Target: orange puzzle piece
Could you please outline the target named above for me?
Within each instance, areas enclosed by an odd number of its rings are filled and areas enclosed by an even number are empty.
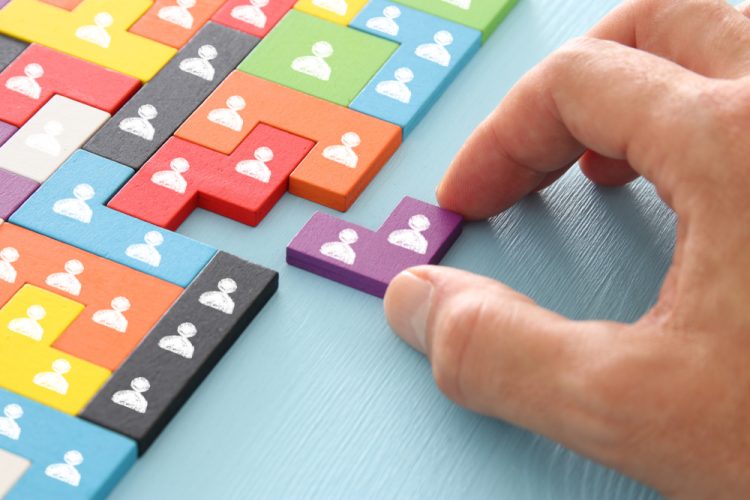
[[[3,223],[0,227],[0,306],[4,304],[25,284],[31,284],[76,301],[86,308],[53,343],[52,347],[110,370],[114,371],[146,335],[182,292],[182,288],[9,223]]]
[[[202,0],[197,2],[193,0],[156,0],[151,8],[129,29],[130,32],[179,49],[183,47],[192,37],[214,14],[226,0]]]
[[[293,194],[341,211],[348,209],[400,145],[402,136],[400,127],[239,71],[234,71],[176,132],[175,136],[229,155],[259,122],[314,141],[316,145],[291,175],[289,191]]]

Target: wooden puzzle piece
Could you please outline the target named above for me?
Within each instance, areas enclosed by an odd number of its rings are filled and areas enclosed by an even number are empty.
[[[317,18],[292,9],[261,42],[258,46],[237,68],[242,71],[347,107],[381,67],[391,56],[398,46],[392,42]]]
[[[480,47],[481,32],[386,0],[372,0],[354,21],[350,27],[400,43],[399,48],[351,104],[351,108],[401,126],[405,137],[409,134]]]
[[[188,285],[215,253],[215,249],[203,244],[107,208],[105,204],[133,173],[132,169],[85,151],[78,150],[9,218],[11,222],[92,253],[183,287]]]
[[[28,42],[36,42],[54,49],[145,81],[150,80],[175,54],[174,48],[128,32],[128,28],[151,6],[151,0],[84,0],[70,12],[39,0],[15,0],[0,11],[0,32]]]
[[[38,187],[40,184],[25,177],[0,169],[0,220],[7,220],[15,211]]]
[[[237,65],[257,44],[258,38],[209,22],[148,85],[146,85],[101,128],[83,148],[87,150],[136,169],[143,165]]]
[[[266,36],[293,6],[296,0],[228,0],[223,5],[214,15],[212,20],[228,27],[262,38]]]
[[[171,138],[111,200],[108,207],[174,231],[197,206],[252,226],[257,226],[287,189],[289,175],[313,147],[314,142],[273,128],[260,123],[230,156],[178,138]]]
[[[6,498],[7,495],[31,466],[31,462],[17,455],[7,452],[0,448],[0,498]]]
[[[26,282],[82,304],[86,308],[51,345],[57,349],[110,370],[114,371],[133,350],[180,295],[182,288],[153,277],[9,223],[0,225],[0,304],[4,303]]]
[[[490,36],[515,5],[518,0],[399,0],[399,3],[464,25],[482,32],[482,37],[484,41]]]
[[[461,233],[462,219],[460,215],[406,196],[379,230],[375,232],[320,212],[316,213],[287,247],[287,263],[382,298],[390,281],[400,272],[412,266],[438,263],[444,256]]]
[[[225,253],[219,252],[122,366],[81,414],[82,418],[130,437],[138,443],[140,454],[146,450],[202,381],[276,291],[278,284],[278,274]]]
[[[3,36],[5,35],[0,34],[0,71],[2,71],[25,50],[28,44],[14,38]]]
[[[53,348],[38,345],[34,342],[18,336],[0,332],[0,387],[24,396],[68,414],[75,415],[91,400],[110,376],[110,371]]]
[[[84,0],[43,0],[45,3],[69,10],[76,8]]]
[[[0,111],[0,119],[19,127],[26,123],[52,96],[58,94],[78,102],[101,110],[111,114],[117,111],[122,105],[140,86],[140,81],[136,79],[33,43],[0,74],[0,102],[4,103]]]
[[[367,4],[368,0],[299,0],[295,5],[295,9],[313,16],[319,17],[328,21],[342,25],[347,26],[362,8]]]
[[[7,496],[7,500],[24,499],[82,499],[105,498],[133,465],[137,457],[135,444],[132,440],[74,417],[69,416],[19,395],[0,389],[0,449],[26,459],[31,463],[30,467]]]
[[[17,131],[17,127],[2,121],[0,121],[0,147]]]
[[[290,193],[342,211],[347,210],[399,146],[401,142],[401,129],[394,125],[239,71],[234,71],[177,131],[176,136],[229,155],[259,122],[316,141],[316,145],[290,176]]]
[[[0,336],[19,336],[43,346],[50,346],[70,325],[81,313],[84,309],[83,305],[72,300],[33,285],[26,284],[21,287],[13,297],[0,308]]]
[[[130,29],[131,33],[137,34],[178,49],[184,46],[197,31],[205,24],[224,2],[224,0],[156,0],[153,5]]]
[[[44,181],[110,117],[108,113],[56,94],[36,114],[7,141],[0,148],[0,168],[23,176],[40,183]]]

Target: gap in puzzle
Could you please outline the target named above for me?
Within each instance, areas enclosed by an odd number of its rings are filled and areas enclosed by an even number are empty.
[[[254,227],[259,224],[286,192],[346,212],[515,4],[509,0],[0,0],[0,498],[98,498],[106,496],[150,445],[276,291],[279,274],[173,232],[198,206]],[[380,297],[395,274],[412,265],[438,263],[461,233],[461,217],[407,196],[377,231],[359,226],[316,212],[286,249],[287,263]]]

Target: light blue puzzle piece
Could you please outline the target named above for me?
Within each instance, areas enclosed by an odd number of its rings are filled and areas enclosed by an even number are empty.
[[[481,43],[481,32],[387,0],[371,0],[351,23],[350,27],[399,43],[400,47],[379,71],[352,103],[351,108],[401,126],[405,137],[409,134],[480,47]]]
[[[115,486],[135,462],[137,457],[136,443],[130,439],[80,419],[62,413],[0,388],[0,448],[30,461],[31,466],[10,491],[6,499],[79,499],[104,498]]]
[[[215,254],[216,249],[111,209],[104,206],[133,173],[132,169],[89,152],[78,150],[11,216],[11,222],[119,263],[181,286],[186,287]]]

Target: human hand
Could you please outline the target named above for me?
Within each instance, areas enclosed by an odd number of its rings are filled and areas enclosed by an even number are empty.
[[[437,193],[440,204],[471,219],[484,219],[508,208],[525,195],[553,182],[579,159],[582,172],[597,184],[617,186],[644,175],[678,216],[677,244],[672,264],[655,307],[633,325],[595,321],[571,321],[538,306],[528,298],[492,280],[445,268],[421,267],[403,272],[391,283],[385,298],[386,315],[397,334],[429,357],[437,384],[451,399],[464,406],[541,433],[676,498],[748,498],[750,490],[750,140],[750,1],[736,10],[721,0],[638,0],[624,3],[584,37],[570,42],[525,76],[470,138],[449,169]]]

